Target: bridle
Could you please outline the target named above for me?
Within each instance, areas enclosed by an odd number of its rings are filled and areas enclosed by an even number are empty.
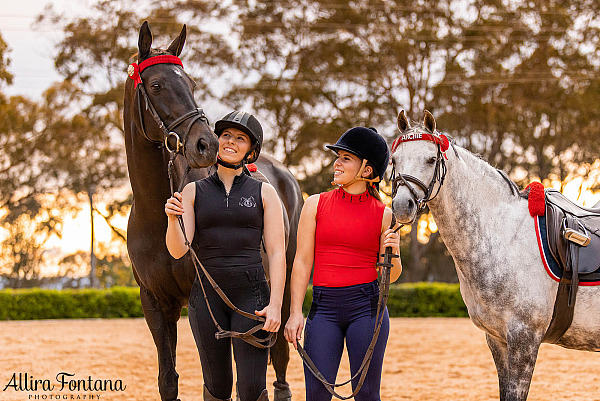
[[[181,61],[178,57],[171,55],[159,55],[146,59],[139,64],[135,63],[130,64],[127,70],[128,75],[134,82],[134,86],[138,93],[138,116],[140,123],[140,130],[143,137],[149,142],[164,145],[167,150],[172,153],[185,155],[185,142],[193,124],[199,120],[209,125],[209,122],[202,108],[197,107],[177,118],[168,125],[165,124],[150,99],[145,88],[141,75],[144,69],[159,64],[175,64],[184,67]],[[145,127],[142,109],[142,100],[145,102],[146,108],[150,113],[160,130],[162,131],[164,139],[160,140],[153,139],[148,136]],[[183,139],[173,130],[186,121],[188,121],[186,128],[184,130]],[[175,144],[173,148],[170,143],[174,140]]]
[[[409,132],[402,135],[393,142],[391,152],[393,154],[401,143],[412,141],[423,140],[434,142],[437,146],[436,162],[432,179],[428,185],[414,176],[407,174],[396,174],[395,164],[393,167],[390,179],[392,183],[392,198],[394,198],[400,186],[406,186],[409,190],[417,206],[417,215],[424,210],[428,202],[435,198],[438,194],[444,181],[447,172],[446,163],[447,157],[445,153],[449,147],[449,141],[444,134],[421,133],[412,128]],[[411,183],[419,187],[423,191],[424,196],[420,197]],[[437,189],[434,194],[434,188],[438,184]]]
[[[159,55],[145,60],[139,64],[133,63],[128,67],[128,75],[133,80],[138,92],[138,110],[141,127],[141,132],[145,139],[152,143],[164,145],[170,156],[168,164],[168,171],[171,195],[176,191],[174,180],[174,160],[179,155],[185,156],[185,141],[193,124],[199,120],[208,124],[208,120],[202,109],[197,107],[177,118],[166,127],[149,98],[146,91],[140,74],[144,69],[157,64],[177,64],[183,68],[182,62],[178,57],[170,55]],[[264,339],[253,335],[263,328],[266,320],[264,317],[249,313],[238,308],[231,302],[202,264],[199,259],[186,235],[184,224],[182,216],[178,214],[178,221],[184,237],[185,244],[188,248],[203,294],[209,313],[217,330],[215,338],[238,338],[258,348],[269,348],[276,342],[276,333],[270,332]],[[200,272],[201,271],[226,305],[239,314],[247,318],[258,321],[257,325],[245,332],[239,332],[224,330],[217,321],[210,307]],[[146,106],[159,128],[164,133],[164,140],[156,140],[149,138],[145,130],[141,105],[142,96],[144,98]],[[189,120],[186,128],[184,137],[182,142],[179,135],[172,130],[187,120]],[[190,169],[189,163],[176,192],[181,192],[186,177]],[[171,147],[169,139],[175,139],[175,147]]]

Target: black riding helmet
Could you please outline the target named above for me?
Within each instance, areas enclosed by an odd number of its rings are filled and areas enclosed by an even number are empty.
[[[214,132],[219,137],[226,128],[235,128],[245,133],[249,136],[252,143],[252,147],[245,157],[243,163],[252,163],[257,160],[261,150],[263,139],[263,132],[262,127],[258,120],[251,114],[243,111],[232,111],[216,122]]]
[[[326,145],[326,147],[336,152],[343,150],[353,154],[362,159],[366,159],[372,166],[377,177],[383,179],[387,167],[389,162],[389,149],[386,140],[378,133],[376,129],[372,127],[368,128],[364,127],[354,127],[344,133],[334,145]]]

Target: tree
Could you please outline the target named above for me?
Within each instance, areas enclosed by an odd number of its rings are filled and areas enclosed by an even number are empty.
[[[6,43],[0,34],[0,88],[6,84],[11,84],[13,76],[8,70],[8,66],[10,65],[10,60],[8,57],[8,47]]]
[[[96,268],[97,261],[94,251],[95,238],[94,233],[94,194],[99,191],[108,191],[123,184],[126,176],[121,147],[111,141],[111,127],[88,108],[73,114],[72,105],[85,105],[85,96],[79,88],[69,81],[64,81],[44,91],[44,107],[41,114],[41,121],[44,127],[41,135],[46,141],[48,145],[44,156],[42,165],[46,171],[51,172],[62,188],[70,191],[76,195],[85,194],[90,207],[91,235],[90,260],[90,282],[92,287],[97,285]]]
[[[57,45],[59,50],[55,60],[56,69],[64,79],[79,87],[82,95],[86,95],[88,104],[86,111],[101,117],[106,125],[123,133],[123,123],[122,119],[124,86],[127,78],[126,72],[128,64],[135,61],[139,28],[144,20],[151,20],[153,33],[159,47],[162,40],[164,48],[169,44],[164,41],[179,34],[182,24],[177,17],[191,5],[185,4],[174,6],[175,1],[159,2],[143,2],[139,0],[102,0],[92,4],[90,12],[91,16],[71,19],[63,14],[58,14],[51,7],[38,17],[39,23],[49,23],[62,28],[66,37]],[[231,51],[225,38],[201,29],[204,25],[200,23],[199,28],[193,24],[188,24],[187,29],[186,49],[182,56],[186,70],[195,78],[197,85],[196,93],[199,100],[213,96],[207,84],[213,78],[218,77],[223,70],[221,63],[232,58]],[[215,6],[213,2],[190,2],[197,12],[208,18]],[[190,65],[189,60],[198,60]]]
[[[80,138],[79,133],[83,131],[94,132],[95,149],[104,149],[106,154],[96,155],[107,162],[101,162],[97,157],[80,154],[75,165],[81,165],[76,177],[68,178],[70,183],[64,184],[77,193],[81,191],[87,194],[91,207],[91,213],[99,213],[115,233],[117,241],[125,241],[125,234],[110,222],[115,216],[126,214],[131,206],[131,193],[121,199],[113,199],[109,205],[107,214],[99,212],[93,205],[93,191],[99,186],[104,188],[105,193],[122,184],[125,174],[123,142],[117,133],[123,133],[123,96],[127,65],[134,60],[133,56],[137,50],[138,29],[142,22],[138,17],[138,13],[131,11],[132,1],[104,1],[94,3],[91,17],[77,18],[70,21],[63,15],[56,14],[51,7],[38,19],[40,23],[48,22],[57,26],[64,26],[65,38],[61,41],[55,62],[58,72],[64,77],[64,81],[50,90],[62,96],[73,97],[70,101],[50,105],[48,117],[62,113],[61,122],[54,125],[48,132],[54,135],[59,131],[70,130]],[[185,54],[201,58],[206,66],[213,68],[210,51],[219,47],[218,38],[199,30],[192,26],[187,26],[188,42]],[[153,20],[153,33],[161,40],[178,34],[182,26],[177,20],[178,10],[166,12],[155,5],[148,7],[148,19]],[[73,161],[68,152],[54,155],[63,172],[73,173]],[[79,105],[81,111],[78,116],[72,117],[64,113],[74,102]],[[203,96],[210,94],[203,80],[196,77],[198,92]],[[86,162],[92,162],[97,173],[92,173]],[[99,185],[98,180],[103,173],[103,183]],[[146,7],[146,3],[138,1],[137,4]],[[86,119],[91,127],[83,126]],[[195,68],[185,67],[193,73]],[[55,94],[49,93],[53,99],[57,98]],[[96,263],[92,254],[91,264]],[[71,145],[63,144],[68,150]],[[91,272],[91,278],[97,276]],[[67,136],[62,136],[71,143]],[[88,145],[83,148],[91,149]]]
[[[44,171],[38,168],[37,164],[39,139],[34,129],[38,108],[36,104],[20,96],[7,97],[0,91],[0,228],[0,256],[0,276],[7,280],[8,285],[16,287],[28,286],[38,281],[40,273],[40,266],[45,257],[43,247],[49,236],[58,231],[60,221],[48,206],[47,200],[42,195],[45,188],[43,179]],[[7,45],[0,35],[0,87],[12,83],[12,75],[8,70],[9,61]]]
[[[1,225],[5,232],[5,237],[0,247],[0,276],[7,280],[7,285],[12,288],[30,287],[37,284],[40,278],[40,268],[45,259],[45,253],[44,245],[51,235],[60,235],[61,221],[58,210],[51,208],[39,201],[41,196],[34,197],[30,196],[11,204],[6,208],[8,212],[4,215]]]
[[[417,1],[267,0],[240,2],[169,0],[149,4],[146,15],[160,36],[172,34],[185,18],[189,29],[185,62],[187,71],[194,71],[204,98],[236,108],[252,108],[264,123],[269,138],[264,149],[278,155],[296,174],[304,191],[311,194],[329,188],[333,155],[322,149],[324,144],[334,142],[347,128],[357,125],[375,126],[391,140],[396,134],[394,119],[401,108],[414,118],[421,118],[424,107],[438,115],[439,126],[453,134],[464,145],[520,179],[530,173],[543,178],[554,176],[565,179],[581,166],[590,166],[598,150],[594,139],[597,98],[597,56],[590,50],[598,40],[597,18],[599,5],[591,0],[564,1],[500,2],[492,0],[448,1],[421,0]],[[68,23],[57,64],[65,77],[86,84],[97,71],[103,71],[103,89],[92,93],[94,109],[106,117],[119,108],[120,80],[114,79],[133,51],[140,21],[119,2],[100,2],[94,18],[80,18]],[[438,234],[426,228],[427,244],[415,228],[410,232],[404,259],[405,270],[413,281],[436,277],[435,264],[451,264],[450,257],[442,252]],[[575,145],[568,135],[575,131],[579,134]],[[428,227],[426,215],[420,220]]]
[[[476,23],[469,28],[470,36],[486,38],[468,43],[467,49],[472,53],[468,60],[457,59],[447,65],[447,74],[435,92],[435,106],[445,112],[438,118],[451,133],[461,138],[461,143],[524,182],[536,179],[557,179],[563,183],[574,177],[581,166],[590,166],[599,157],[600,145],[596,139],[599,132],[596,123],[600,107],[598,103],[599,67],[594,49],[600,37],[600,29],[592,21],[598,21],[599,4],[589,1],[539,1],[532,2],[514,2],[511,8],[494,8],[487,4],[488,22]]]
[[[258,80],[242,82],[232,87],[225,96],[226,101],[239,105],[250,99],[254,108],[270,122],[276,138],[265,148],[284,153],[284,163],[293,167],[301,179],[302,189],[310,194],[330,188],[333,155],[323,150],[325,144],[334,142],[346,130],[355,125],[375,126],[391,140],[394,135],[395,117],[401,108],[412,114],[420,113],[430,99],[439,72],[435,68],[458,56],[455,41],[462,33],[462,21],[452,10],[451,1],[387,2],[358,1],[265,1],[253,3],[235,2],[236,8],[228,7],[221,8],[222,18],[233,12],[240,22],[232,27],[238,42],[236,66],[245,77],[258,73]],[[437,275],[431,273],[434,261],[439,262],[441,258],[431,258],[428,251],[441,244],[437,232],[430,235],[426,244],[419,241],[416,228],[408,232],[409,238],[403,242],[408,248],[402,254],[406,273],[402,279],[423,280]],[[442,263],[448,266],[452,262],[446,253]]]

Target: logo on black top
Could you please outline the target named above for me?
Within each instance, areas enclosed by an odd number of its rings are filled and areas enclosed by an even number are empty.
[[[253,197],[254,196],[251,196],[248,198],[241,197],[241,199],[239,203],[240,206],[245,207],[251,208],[252,207],[256,207],[256,203]]]

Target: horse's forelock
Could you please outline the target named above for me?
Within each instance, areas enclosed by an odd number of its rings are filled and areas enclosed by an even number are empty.
[[[164,55],[173,55],[169,51],[162,49],[151,49],[149,54],[148,57],[147,57],[142,60],[138,60],[139,56],[139,53],[137,52],[132,55],[129,60],[131,64],[132,63],[135,62],[139,64],[143,61],[155,56]]]

